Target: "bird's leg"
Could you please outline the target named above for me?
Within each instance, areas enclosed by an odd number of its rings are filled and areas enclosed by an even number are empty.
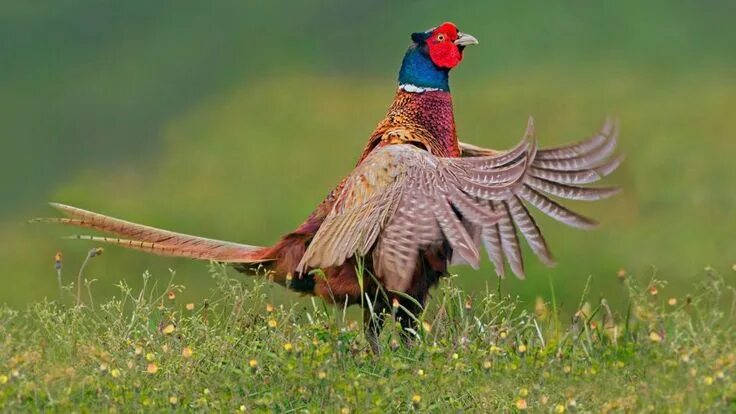
[[[414,337],[414,332],[417,332],[418,326],[418,320],[423,308],[423,300],[418,303],[402,297],[399,302],[401,306],[396,310],[395,317],[402,327],[401,334],[401,338],[404,345],[408,347],[412,345]]]
[[[380,353],[379,338],[385,321],[386,313],[386,306],[384,305],[374,307],[374,312],[372,312],[370,308],[366,306],[363,310],[365,335],[372,352],[376,355]]]

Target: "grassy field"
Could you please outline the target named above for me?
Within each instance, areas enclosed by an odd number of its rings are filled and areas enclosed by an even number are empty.
[[[643,286],[622,272],[619,289],[627,297],[625,308],[613,309],[605,298],[590,298],[587,287],[581,292],[577,310],[570,319],[561,317],[554,293],[549,300],[538,300],[532,313],[523,309],[515,298],[490,290],[469,295],[458,288],[453,277],[445,284],[429,308],[419,316],[421,330],[413,334],[412,346],[404,346],[398,327],[389,324],[381,339],[382,353],[371,354],[361,328],[343,309],[327,307],[319,301],[274,305],[269,287],[260,283],[249,287],[228,275],[225,268],[213,265],[210,272],[216,288],[203,301],[188,303],[180,300],[184,285],[156,283],[150,275],[144,275],[141,291],[121,282],[114,300],[94,304],[94,285],[86,284],[80,295],[73,284],[64,284],[59,298],[35,304],[22,313],[7,307],[0,308],[0,407],[7,411],[32,411],[145,412],[177,410],[236,412],[519,412],[723,412],[736,410],[736,332],[731,328],[736,321],[736,291],[715,271],[707,268],[700,283],[684,296],[670,297],[665,281],[653,279]]]

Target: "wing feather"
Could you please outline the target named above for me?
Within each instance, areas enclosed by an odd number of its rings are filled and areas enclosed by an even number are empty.
[[[525,276],[522,255],[516,229],[510,215],[506,202],[493,202],[495,208],[502,212],[502,217],[498,223],[498,227],[501,243],[501,247],[512,271],[518,278],[523,279]]]
[[[518,239],[511,236],[512,229],[522,235],[536,256],[546,265],[554,265],[554,260],[541,230],[525,204],[531,205],[558,221],[571,226],[586,229],[596,227],[596,222],[573,211],[554,200],[550,196],[566,199],[589,201],[607,198],[619,192],[618,187],[590,187],[586,185],[593,183],[612,173],[622,162],[623,156],[613,156],[618,142],[618,123],[608,119],[597,134],[573,144],[531,151],[527,147],[531,141],[528,135],[514,149],[504,152],[461,143],[462,156],[469,160],[479,160],[465,167],[474,170],[496,170],[520,162],[520,153],[527,151],[524,175],[514,183],[503,182],[496,185],[496,189],[490,190],[471,182],[466,189],[477,197],[491,200],[492,209],[505,215],[496,224],[483,231],[482,241],[499,276],[504,277],[504,261],[508,262],[511,270],[519,276],[523,276],[523,263],[517,251]],[[499,154],[494,162],[481,161],[479,155]]]
[[[486,229],[482,234],[482,241],[489,258],[494,265],[496,272],[499,277],[504,278],[505,276],[504,255],[503,253],[499,225],[495,224]],[[493,202],[488,202],[493,211],[497,211],[493,207]],[[501,216],[504,213],[498,212]]]
[[[593,228],[596,223],[553,200],[550,196],[576,200],[595,200],[613,196],[619,189],[611,187],[587,187],[583,185],[600,180],[618,167],[622,157],[610,158],[616,148],[618,129],[615,123],[608,121],[597,135],[571,145],[547,149],[537,149],[531,118],[521,142],[509,151],[489,150],[467,144],[460,144],[466,155],[481,155],[458,158],[442,158],[412,145],[396,144],[376,148],[347,178],[335,204],[309,245],[297,270],[339,265],[352,256],[372,254],[374,270],[387,289],[404,291],[409,287],[419,252],[432,247],[449,246],[452,252],[450,261],[478,266],[480,258],[479,245],[483,244],[499,276],[504,276],[506,261],[512,273],[524,278],[524,266],[519,235],[523,236],[533,252],[545,265],[554,265],[554,260],[542,232],[525,204],[531,205],[558,221],[577,228]]]
[[[608,118],[602,128],[596,135],[573,144],[564,145],[559,147],[553,147],[540,150],[537,159],[542,160],[549,160],[571,158],[577,157],[593,150],[602,144],[611,136],[617,136],[618,132],[618,123]]]
[[[518,196],[514,196],[507,201],[508,211],[518,229],[523,236],[534,253],[545,265],[552,266],[556,263],[552,256],[546,241],[541,231],[533,217]]]

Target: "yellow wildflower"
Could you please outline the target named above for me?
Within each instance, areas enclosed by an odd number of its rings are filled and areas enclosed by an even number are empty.
[[[653,342],[660,342],[662,341],[662,337],[656,332],[652,331],[649,336],[649,339]]]
[[[528,407],[527,401],[525,399],[521,398],[522,399],[517,400],[516,404],[516,408],[519,410],[526,410]]]
[[[431,324],[423,320],[422,325],[425,332],[430,333],[432,328]]]
[[[192,355],[192,349],[189,347],[184,347],[182,350],[182,356],[185,358],[190,358]]]
[[[0,385],[6,384],[8,382],[9,378],[5,375],[0,375]]]
[[[557,404],[555,407],[555,413],[561,414],[565,412],[566,410],[565,406],[561,404]]]
[[[294,349],[293,348],[292,344],[287,342],[287,343],[284,344],[283,347],[285,351],[290,352]]]
[[[274,311],[274,308],[272,304],[268,303],[266,305],[266,311],[270,313]]]
[[[673,297],[668,299],[668,304],[671,306],[675,306],[677,303],[677,299]]]
[[[320,371],[319,373],[318,371],[318,378],[320,379],[324,379],[328,376],[327,375],[324,371]]]
[[[194,303],[187,303],[185,307],[186,307],[186,310],[190,311],[194,310],[195,306]]]
[[[275,328],[277,325],[277,321],[274,319],[269,319],[268,322],[268,326],[271,328]]]
[[[172,405],[176,405],[178,402],[178,398],[175,396],[170,396],[169,399],[169,403]]]
[[[249,366],[252,368],[256,368],[258,365],[258,361],[255,359],[251,359],[249,362]]]
[[[415,405],[420,403],[422,399],[422,397],[418,394],[414,394],[412,397],[412,403],[415,404]]]
[[[120,377],[120,373],[119,369],[115,368],[113,369],[112,369],[110,373],[113,378],[117,378]]]
[[[169,290],[167,296],[169,300],[174,300],[176,296],[175,292],[173,290]]]
[[[163,333],[168,335],[174,332],[175,328],[173,324],[169,324],[163,329]]]

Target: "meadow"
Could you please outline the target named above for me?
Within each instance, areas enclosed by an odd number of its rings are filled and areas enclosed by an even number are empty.
[[[562,319],[553,294],[551,302],[538,301],[529,312],[513,297],[491,290],[470,295],[459,289],[453,276],[441,289],[432,305],[418,317],[420,330],[412,333],[411,346],[404,344],[399,325],[389,325],[381,340],[382,353],[373,355],[363,335],[362,326],[338,307],[328,307],[314,299],[303,304],[275,305],[268,285],[260,283],[248,288],[228,274],[225,267],[213,264],[210,270],[215,287],[201,302],[183,302],[178,298],[185,287],[176,283],[158,284],[151,275],[145,273],[140,291],[120,282],[115,299],[96,304],[89,284],[80,297],[71,284],[63,286],[59,298],[34,304],[22,313],[7,307],[0,308],[0,406],[9,411],[163,412],[173,410],[233,412],[522,412],[726,412],[736,409],[736,335],[731,327],[736,321],[736,290],[712,269],[706,270],[701,281],[683,298],[665,296],[666,281],[651,279],[645,286],[621,273],[619,293],[626,296],[627,306],[620,310],[613,309],[605,298],[591,299],[586,285],[572,318]]]
[[[654,411],[663,406],[676,411],[733,410],[734,356],[732,286],[736,285],[736,209],[733,116],[736,111],[734,3],[729,1],[644,3],[625,0],[609,4],[540,4],[533,2],[369,2],[323,0],[314,4],[273,1],[201,3],[79,0],[36,7],[12,1],[0,5],[0,298],[0,406],[9,411],[66,411],[80,405],[90,410],[157,411],[180,408],[195,410],[364,411],[377,407],[406,411],[514,411],[526,407],[539,411]],[[620,149],[628,158],[607,183],[621,185],[623,193],[602,202],[572,205],[602,223],[597,230],[583,233],[541,217],[540,223],[559,265],[546,269],[527,251],[527,280],[498,279],[487,261],[477,270],[453,267],[454,277],[435,291],[422,320],[428,323],[411,348],[394,347],[395,329],[382,336],[385,353],[368,355],[358,311],[334,308],[265,283],[198,262],[163,258],[108,247],[86,265],[81,284],[82,307],[76,305],[78,271],[94,244],[63,239],[77,230],[27,223],[28,219],[52,214],[45,201],[57,201],[172,230],[265,246],[300,223],[355,163],[368,136],[393,99],[399,62],[413,32],[450,20],[480,40],[450,76],[460,139],[500,150],[518,142],[528,116],[533,115],[542,147],[581,139],[597,131],[607,115],[621,120]],[[62,253],[61,293],[54,264],[56,252]]]

